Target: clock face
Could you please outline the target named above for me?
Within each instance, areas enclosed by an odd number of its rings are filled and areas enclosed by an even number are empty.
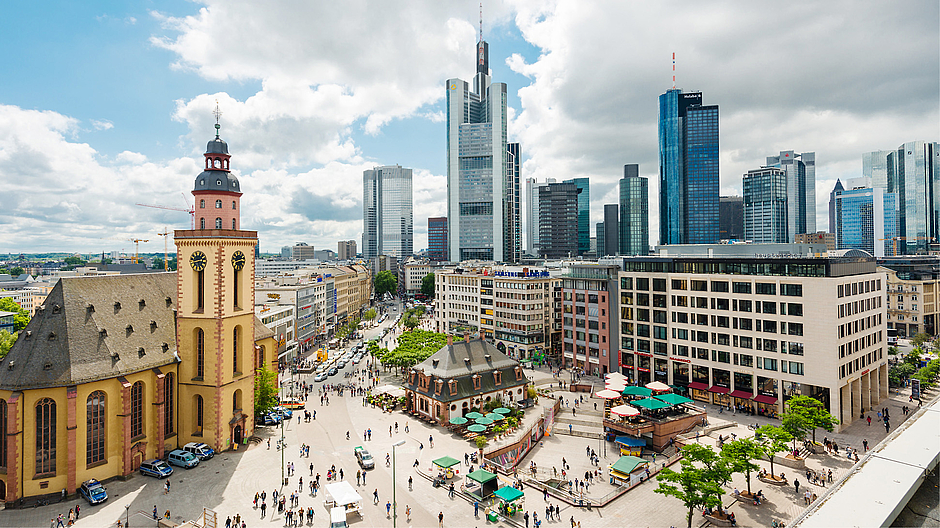
[[[241,271],[244,266],[246,261],[245,255],[240,251],[236,251],[232,257],[232,264],[235,270]]]
[[[197,251],[192,254],[190,258],[190,262],[191,266],[195,271],[200,272],[204,270],[207,264],[207,258],[205,254],[201,251]]]

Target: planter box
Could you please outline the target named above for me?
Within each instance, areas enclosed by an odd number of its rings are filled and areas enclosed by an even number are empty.
[[[704,518],[708,520],[712,525],[719,526],[731,526],[731,522],[727,519],[723,519],[709,515],[704,515]]]
[[[770,478],[770,475],[765,476],[767,477],[758,476],[758,480],[767,484],[778,486],[784,486],[788,485],[788,481],[785,479],[778,480]]]
[[[806,466],[805,459],[801,458],[795,459],[786,457],[774,456],[774,463],[786,467],[794,469],[804,470]]]

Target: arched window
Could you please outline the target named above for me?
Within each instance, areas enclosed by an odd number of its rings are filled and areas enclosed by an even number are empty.
[[[215,158],[214,161],[214,167],[217,168],[221,168],[221,161],[219,158]]]
[[[220,218],[216,218],[215,225],[216,229],[222,229],[222,219]]]
[[[197,328],[195,337],[196,359],[196,378],[204,378],[205,360],[205,341],[204,332],[201,328]]]
[[[36,405],[36,453],[35,474],[47,474],[56,472],[56,402],[49,398],[42,398]]]
[[[264,366],[265,347],[266,346],[262,345],[257,348],[258,354],[258,361],[257,368],[263,368]]]
[[[102,391],[95,391],[90,394],[86,403],[86,464],[90,465],[105,460],[105,443],[106,407],[105,403],[106,394]]]
[[[200,229],[205,229],[205,218],[200,218]]]
[[[6,442],[7,420],[7,404],[6,400],[0,399],[0,467],[6,468],[7,464],[7,446]]]
[[[233,218],[232,221],[232,229],[235,230],[236,228],[236,219]]]
[[[222,201],[219,199],[216,200],[215,208],[217,209],[221,209],[222,207]]]
[[[203,398],[199,395],[195,395],[193,404],[194,410],[194,434],[201,436],[203,432]]]
[[[233,414],[241,413],[242,408],[242,392],[240,389],[236,389],[233,394]]]
[[[165,374],[164,383],[164,425],[165,435],[168,436],[175,433],[174,422],[175,412],[175,377],[173,372]]]
[[[205,208],[205,199],[201,199],[200,202],[200,208],[203,209]]]
[[[235,210],[236,210],[236,201],[233,200],[232,203],[232,209]]]
[[[143,421],[143,394],[144,386],[143,382],[139,381],[134,383],[131,389],[131,437],[135,438],[144,434]]]
[[[233,374],[237,375],[241,373],[239,366],[239,350],[240,342],[241,326],[239,325],[233,329],[233,349],[232,353],[233,361]]]

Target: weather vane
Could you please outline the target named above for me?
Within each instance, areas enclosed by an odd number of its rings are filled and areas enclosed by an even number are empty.
[[[220,127],[219,121],[222,114],[219,107],[218,100],[216,100],[216,106],[213,113],[216,119],[215,130],[216,128],[216,138],[219,139],[219,135]]]

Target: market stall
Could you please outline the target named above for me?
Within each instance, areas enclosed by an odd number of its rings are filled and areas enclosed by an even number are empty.
[[[454,478],[455,474],[454,466],[458,466],[461,462],[453,457],[445,456],[432,461],[433,467],[437,472],[438,478],[442,478],[449,479]]]
[[[609,471],[610,483],[613,485],[634,485],[640,482],[644,479],[648,465],[648,461],[634,456],[625,455],[621,457],[613,464],[608,467]]]
[[[347,515],[355,513],[361,517],[361,510],[360,512],[362,498],[347,481],[335,482],[337,483],[326,484],[325,487],[328,497],[325,501],[328,508],[343,508]]]
[[[629,436],[619,436],[615,438],[615,443],[619,445],[622,456],[629,456],[638,457],[642,456],[642,450],[647,444],[646,440]]]
[[[524,510],[524,493],[516,488],[508,486],[504,486],[496,491],[494,495],[498,500],[496,507],[499,512],[505,516],[509,517],[513,517],[515,513]],[[496,519],[491,519],[491,522],[496,522]]]
[[[492,495],[496,491],[499,484],[498,479],[496,474],[483,470],[477,470],[467,475],[468,476],[464,487],[466,492],[476,497],[482,501]]]

